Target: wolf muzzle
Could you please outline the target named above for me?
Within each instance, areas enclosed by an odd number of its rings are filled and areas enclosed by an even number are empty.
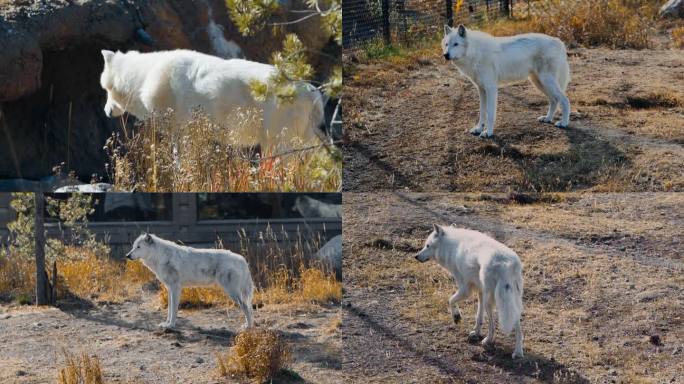
[[[125,255],[126,259],[133,260],[131,257],[131,255],[132,251],[129,252]]]
[[[446,61],[450,60],[450,58],[449,53],[446,53],[442,56],[444,56],[445,60],[448,60]]]

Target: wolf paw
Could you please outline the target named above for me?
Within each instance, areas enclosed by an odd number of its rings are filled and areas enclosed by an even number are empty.
[[[493,137],[493,133],[490,134],[490,133],[486,131],[482,131],[479,136],[480,138],[484,138]]]
[[[482,337],[479,332],[473,331],[472,331],[468,334],[468,338],[467,339],[469,343],[475,343],[479,342],[482,338]]]
[[[525,357],[522,350],[516,351],[518,350],[514,351],[512,355],[512,359],[521,358]]]
[[[557,128],[566,129],[568,128],[567,124],[565,125],[561,123],[563,122],[559,121],[555,123],[555,125]]]
[[[553,123],[553,119],[548,119],[546,115],[545,115],[537,118],[537,121],[544,123]]]
[[[174,327],[168,322],[163,322],[158,324],[158,327],[164,329],[170,329]]]
[[[474,135],[480,135],[483,130],[483,129],[482,125],[477,125],[472,128],[471,128],[469,132]]]

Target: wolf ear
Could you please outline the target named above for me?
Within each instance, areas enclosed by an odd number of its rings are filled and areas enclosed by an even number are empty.
[[[110,63],[115,54],[114,52],[107,50],[102,50],[101,53],[104,59],[105,63]]]
[[[445,24],[444,27],[444,34],[445,36],[449,34],[452,30],[453,28],[448,25]]]
[[[151,235],[147,233],[145,236],[145,242],[149,244],[152,244],[153,243],[153,239]]]
[[[466,29],[464,25],[462,24],[461,23],[458,27],[458,35],[463,38],[465,38],[466,34]]]
[[[441,236],[443,233],[443,229],[440,225],[436,224],[433,224],[433,228],[437,236]]]

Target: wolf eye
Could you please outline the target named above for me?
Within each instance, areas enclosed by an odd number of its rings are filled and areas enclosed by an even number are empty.
[[[137,248],[140,248],[140,245],[138,245]]]
[[[458,46],[458,43],[454,43],[453,45],[454,47]]]
[[[430,247],[430,244],[429,244],[425,247],[428,248]]]

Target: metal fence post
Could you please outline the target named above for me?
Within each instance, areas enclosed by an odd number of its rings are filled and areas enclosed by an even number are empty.
[[[383,29],[384,37],[386,45],[391,43],[390,18],[389,5],[390,0],[382,0],[382,7]]]
[[[447,25],[451,27],[453,27],[453,0],[446,0],[446,13]]]

